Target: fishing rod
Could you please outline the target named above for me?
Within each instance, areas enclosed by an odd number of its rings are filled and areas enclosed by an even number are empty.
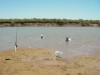
[[[17,26],[16,35],[15,46],[15,53],[17,48],[18,47],[17,42],[18,37],[17,39],[18,29],[18,28]]]

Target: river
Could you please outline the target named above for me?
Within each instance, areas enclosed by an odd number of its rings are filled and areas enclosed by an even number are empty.
[[[33,47],[42,48],[49,48],[55,50],[62,51],[65,53],[62,55],[69,57],[75,56],[78,55],[87,55],[95,53],[95,50],[99,48],[100,48],[100,28],[98,27],[1,27],[0,30],[0,51],[2,51],[12,49],[14,48],[16,37],[16,32],[18,28],[17,36],[17,40],[18,48],[35,48]],[[65,37],[69,37],[73,40],[68,42],[65,41]],[[44,35],[44,39],[40,39],[41,35]]]

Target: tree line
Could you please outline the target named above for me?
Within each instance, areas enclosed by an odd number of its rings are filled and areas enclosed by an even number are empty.
[[[46,18],[42,19],[35,18],[31,19],[0,19],[0,26],[32,26],[36,25],[37,26],[96,26],[100,27],[100,20],[86,20],[80,19],[76,20],[68,19],[44,19]]]

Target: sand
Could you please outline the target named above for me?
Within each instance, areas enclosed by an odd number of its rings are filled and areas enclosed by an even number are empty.
[[[97,54],[96,52],[95,54],[90,56],[91,55],[85,56],[78,56],[71,59],[57,58],[54,53],[54,50],[50,49],[33,48],[20,48],[19,50],[18,48],[16,52],[13,51],[15,50],[9,50],[2,52],[0,52],[0,75],[100,75],[100,49],[97,50]]]

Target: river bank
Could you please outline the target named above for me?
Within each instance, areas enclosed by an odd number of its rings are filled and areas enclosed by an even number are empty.
[[[9,27],[18,26],[83,26],[81,27],[86,26],[91,26],[96,27],[94,26],[99,27],[100,27],[100,21],[98,20],[84,20],[80,19],[78,20],[64,19],[38,19],[35,18],[31,19],[0,19],[0,27],[7,27],[11,26]]]
[[[9,50],[1,52],[0,53],[0,75],[33,75],[31,74],[38,75],[100,75],[100,49],[97,49],[97,51],[94,55],[90,56],[78,56],[74,58],[71,59],[67,58],[65,59],[61,58],[57,58],[54,53],[54,50],[50,49],[33,48],[20,48],[22,49],[17,49],[17,52],[14,52],[14,50]]]
[[[32,26],[36,27],[40,26],[51,27],[57,27],[61,26],[59,27],[64,26],[71,26],[71,27],[75,26],[78,27],[76,26],[81,27],[79,26],[83,27],[85,26],[86,27],[99,27],[100,25],[98,24],[85,24],[77,23],[79,24],[75,23],[68,23],[64,24],[50,23],[14,23],[16,24],[8,23],[2,23],[1,25],[0,23],[0,27],[16,27],[17,26],[21,27],[30,26],[28,27]]]

